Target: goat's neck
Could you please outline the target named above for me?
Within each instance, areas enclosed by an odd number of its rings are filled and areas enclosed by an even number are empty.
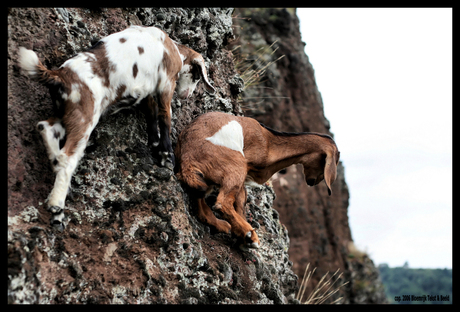
[[[302,158],[306,155],[318,151],[322,138],[314,133],[309,133],[293,136],[279,136],[268,132],[264,135],[267,139],[266,144],[266,156],[253,161],[248,162],[250,169],[248,174],[258,183],[263,183],[269,179],[272,175],[282,169],[301,162]],[[263,154],[261,150],[258,155]]]
[[[270,162],[274,163],[289,160],[293,158],[298,158],[303,155],[318,151],[323,143],[324,138],[314,133],[306,133],[298,135],[292,136],[282,136],[274,135],[270,133],[268,143],[268,149],[270,156]]]

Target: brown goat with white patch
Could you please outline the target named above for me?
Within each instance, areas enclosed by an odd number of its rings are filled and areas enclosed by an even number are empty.
[[[171,101],[175,90],[180,98],[188,98],[192,93],[201,77],[208,92],[214,92],[214,88],[209,83],[203,57],[197,52],[170,39],[164,31],[154,27],[132,26],[122,31],[112,34],[102,39],[90,49],[69,59],[58,70],[49,70],[40,61],[35,52],[21,47],[19,51],[19,65],[28,75],[49,87],[55,110],[57,116],[38,123],[37,128],[43,138],[49,158],[56,173],[55,183],[48,199],[48,208],[52,215],[51,224],[60,230],[64,230],[64,205],[73,172],[83,154],[92,131],[103,114],[109,112],[113,113],[123,108],[135,106],[141,104],[147,121],[148,145],[160,160],[160,165],[173,169],[175,161],[170,139],[171,123]]]
[[[214,227],[221,232],[232,232],[244,241],[247,247],[258,248],[260,243],[257,234],[245,219],[244,210],[247,194],[244,184],[251,181],[261,184],[267,181],[274,173],[293,164],[302,164],[304,168],[305,181],[310,186],[316,185],[324,179],[327,186],[329,195],[331,195],[331,185],[336,180],[337,166],[340,155],[336,145],[330,136],[316,133],[288,133],[280,132],[267,128],[254,119],[246,117],[240,117],[218,112],[212,112],[200,116],[184,129],[179,137],[175,152],[179,164],[177,177],[194,190],[198,205],[198,219]],[[206,195],[215,184],[220,187],[219,193],[214,208],[222,214],[223,220],[216,218],[204,200]]]

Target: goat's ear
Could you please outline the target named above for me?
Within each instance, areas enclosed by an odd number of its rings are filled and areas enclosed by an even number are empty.
[[[338,160],[335,156],[336,154],[332,152],[328,152],[326,158],[325,166],[324,171],[324,180],[328,188],[328,192],[329,196],[331,195],[332,191],[331,192],[331,187],[332,183],[336,180],[337,172],[337,166],[336,164]]]
[[[215,89],[211,86],[210,82],[208,81],[206,68],[203,60],[201,56],[197,57],[192,60],[192,63],[198,65],[200,68],[200,73],[202,77],[205,84],[206,89],[209,93],[213,94],[215,93]]]

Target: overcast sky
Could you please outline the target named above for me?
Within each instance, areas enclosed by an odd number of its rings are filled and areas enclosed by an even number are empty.
[[[350,192],[349,220],[353,239],[358,248],[368,252],[376,264],[386,263],[392,267],[402,266],[407,260],[411,268],[452,268],[452,10],[439,8],[351,9],[318,9],[298,8],[302,38],[306,45],[305,50],[315,71],[316,81],[323,100],[325,115],[329,121],[345,167],[345,176]]]

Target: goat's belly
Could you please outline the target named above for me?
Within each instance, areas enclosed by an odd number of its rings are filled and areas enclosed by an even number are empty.
[[[262,185],[262,184],[255,181],[254,178],[249,175],[247,175],[245,181],[244,180],[244,185],[247,186],[256,187]]]
[[[124,109],[131,109],[135,108],[136,104],[139,104],[136,98],[128,97],[127,97],[109,106],[108,109],[107,113],[110,114],[114,114]]]

